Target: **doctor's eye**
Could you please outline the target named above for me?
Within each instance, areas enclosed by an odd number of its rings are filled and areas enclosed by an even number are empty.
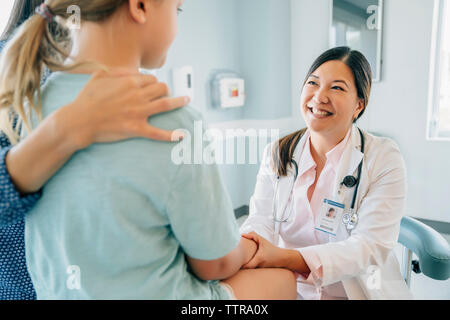
[[[307,84],[312,85],[317,85],[317,83],[315,81],[311,80],[307,82]]]
[[[335,87],[332,87],[332,89],[336,89],[342,91],[346,91],[341,87],[337,86],[333,86]]]

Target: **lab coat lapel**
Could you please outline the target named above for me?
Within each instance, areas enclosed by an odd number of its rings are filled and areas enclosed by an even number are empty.
[[[346,201],[349,195],[353,195],[354,188],[347,188],[340,185],[346,176],[352,175],[356,178],[358,166],[363,158],[363,154],[360,150],[361,146],[361,139],[358,128],[353,125],[350,140],[345,148],[337,171],[335,180],[334,185],[334,197],[337,201],[346,205],[345,209],[349,209],[351,203],[347,203]]]
[[[346,176],[350,175],[357,176],[357,169],[363,157],[363,153],[360,152],[361,140],[357,127],[353,126],[349,142],[345,148],[336,174],[336,179],[334,183],[335,187],[334,188],[334,200],[345,205],[344,213],[350,209],[352,199],[355,188],[348,188],[342,185],[342,182]],[[341,222],[338,230],[336,236],[329,235],[329,241],[332,242],[344,240],[349,237],[349,233],[343,224]],[[359,188],[361,190],[361,183]],[[356,202],[354,206],[357,206]]]

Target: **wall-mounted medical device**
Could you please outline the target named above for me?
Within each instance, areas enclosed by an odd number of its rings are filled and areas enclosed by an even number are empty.
[[[190,96],[191,103],[194,99],[194,70],[192,66],[184,66],[184,67],[173,69],[172,73],[173,95],[175,97],[186,96]]]
[[[211,95],[213,104],[215,107],[226,108],[230,108],[243,107],[245,103],[245,81],[238,73],[230,71],[218,71],[213,74],[211,81]]]

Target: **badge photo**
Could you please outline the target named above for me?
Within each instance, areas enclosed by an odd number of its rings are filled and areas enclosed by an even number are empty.
[[[317,219],[315,229],[332,235],[336,236],[344,209],[345,206],[342,204],[328,199],[324,199],[322,206],[321,211]]]

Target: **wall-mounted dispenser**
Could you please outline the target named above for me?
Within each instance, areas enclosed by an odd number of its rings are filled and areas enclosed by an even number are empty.
[[[190,96],[191,103],[194,99],[194,71],[192,66],[186,66],[181,68],[173,69],[172,75],[173,89],[173,96],[175,97],[186,96]]]
[[[230,108],[243,107],[245,103],[245,81],[238,73],[230,71],[225,71],[221,70],[223,71],[218,71],[213,74],[211,82],[211,94],[213,105],[220,108]]]

